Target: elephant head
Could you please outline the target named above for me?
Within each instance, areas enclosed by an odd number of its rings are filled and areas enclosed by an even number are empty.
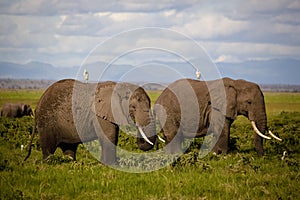
[[[156,140],[155,120],[153,119],[151,110],[150,105],[150,99],[144,89],[135,85],[127,83],[117,83],[108,82],[106,86],[100,85],[97,88],[95,100],[95,107],[96,115],[113,123],[120,125],[125,125],[132,124],[136,126],[138,130],[137,137],[137,142],[140,149],[146,151],[152,149]]]
[[[226,108],[226,117],[235,120],[237,115],[242,115],[248,118],[256,134],[254,139],[255,147],[259,155],[263,155],[262,138],[271,139],[271,138],[263,134],[267,131],[274,138],[278,140],[282,140],[275,136],[272,132],[268,130],[267,123],[266,109],[265,107],[264,96],[258,85],[254,83],[243,80],[233,80],[228,78],[224,78],[223,80],[225,88],[227,105]]]
[[[20,105],[21,109],[21,115],[24,116],[33,116],[33,112],[30,106],[30,105],[25,104],[21,103]]]

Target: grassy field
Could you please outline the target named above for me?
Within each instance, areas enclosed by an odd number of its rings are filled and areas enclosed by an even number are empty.
[[[34,109],[39,99],[43,93],[45,91],[41,90],[25,89],[24,90],[6,89],[0,89],[0,106],[2,107],[3,104],[7,102],[15,103],[22,102],[29,104]]]
[[[300,94],[292,93],[265,93],[269,127],[284,140],[280,142],[273,140],[264,143],[266,156],[259,158],[253,149],[253,132],[247,119],[239,117],[233,125],[231,131],[231,146],[232,150],[229,154],[216,156],[209,155],[201,159],[197,156],[203,139],[196,139],[188,152],[173,164],[159,170],[146,173],[131,173],[119,171],[103,165],[88,152],[83,145],[79,146],[76,163],[63,156],[60,150],[46,162],[41,161],[42,155],[37,137],[35,143],[31,157],[26,162],[22,162],[27,152],[20,148],[22,144],[26,145],[29,141],[33,123],[33,119],[29,117],[18,119],[12,119],[0,118],[0,199],[300,199],[299,185],[300,179],[299,167],[300,155]],[[31,104],[34,109],[37,102],[43,91],[39,90],[0,90],[0,105],[6,102],[23,102]],[[139,153],[135,139],[122,132],[120,136],[119,146]],[[149,91],[149,95],[153,101],[159,96],[158,92]],[[289,152],[284,160],[281,159],[283,151]],[[119,159],[124,163],[131,161],[129,160]]]

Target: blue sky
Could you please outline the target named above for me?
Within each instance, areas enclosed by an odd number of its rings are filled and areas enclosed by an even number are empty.
[[[106,48],[105,53],[101,50],[102,56],[95,61],[102,61],[106,58],[112,58],[130,46],[136,47],[138,43],[142,43],[146,46],[165,43],[172,52],[180,52],[186,55],[192,55],[187,59],[195,57],[193,49],[188,48],[191,41],[178,40],[177,34],[186,36],[201,45],[213,62],[232,62],[236,63],[254,60],[284,59],[285,58],[300,59],[300,0],[261,0],[202,1],[190,0],[182,1],[164,0],[142,1],[136,0],[114,1],[104,1],[66,0],[62,1],[52,0],[1,0],[0,5],[0,61],[6,61],[18,63],[26,63],[32,61],[39,61],[63,67],[79,66],[90,52],[98,45],[125,31],[146,27],[158,27],[174,31],[173,35],[138,35],[133,34],[121,43],[114,43]],[[152,53],[151,59],[156,58]]]

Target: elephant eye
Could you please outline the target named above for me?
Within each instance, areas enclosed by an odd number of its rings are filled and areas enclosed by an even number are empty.
[[[251,100],[247,100],[247,103],[251,105],[252,103],[252,101]]]

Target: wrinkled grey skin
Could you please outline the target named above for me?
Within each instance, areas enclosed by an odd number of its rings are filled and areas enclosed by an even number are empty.
[[[231,125],[238,115],[242,115],[255,122],[261,133],[265,133],[268,129],[264,98],[263,94],[258,85],[254,83],[241,80],[233,80],[229,78],[225,78],[217,80],[205,82],[196,80],[186,79],[179,80],[169,85],[162,93],[155,103],[154,109],[164,133],[166,144],[166,150],[170,153],[175,153],[182,152],[181,143],[184,138],[202,137],[209,133],[214,133],[214,139],[212,151],[216,153],[228,153],[229,147],[230,129]],[[184,83],[188,83],[194,91],[197,97],[198,104],[189,103],[189,107],[193,108],[189,115],[197,115],[196,111],[198,112],[199,120],[189,120],[181,119],[181,110],[178,98],[179,92],[176,95],[176,91],[182,91],[188,88],[183,87]],[[259,156],[263,156],[263,140],[259,135],[254,134],[254,142],[255,148]],[[197,131],[191,132],[191,125],[196,122],[195,126]],[[224,91],[221,89],[223,84]],[[190,98],[188,95],[186,99]]]
[[[71,79],[57,81],[47,89],[39,101],[35,113],[35,122],[39,132],[39,137],[44,159],[55,152],[56,148],[60,147],[65,155],[69,155],[76,161],[76,151],[78,144],[98,139],[102,148],[101,161],[108,165],[112,165],[116,164],[116,147],[118,139],[119,124],[125,124],[134,123],[142,128],[150,141],[155,143],[156,139],[155,124],[152,117],[150,106],[150,99],[144,90],[140,87],[127,83],[118,84],[118,87],[115,82],[106,82],[95,84],[82,83]],[[139,148],[145,151],[149,150],[154,147],[143,140],[138,131],[138,137],[137,141]],[[29,157],[29,153],[25,160]]]
[[[32,110],[30,106],[31,105],[29,105],[22,103],[7,103],[2,106],[1,115],[1,116],[6,117],[19,118],[25,116],[32,116],[33,114]]]

